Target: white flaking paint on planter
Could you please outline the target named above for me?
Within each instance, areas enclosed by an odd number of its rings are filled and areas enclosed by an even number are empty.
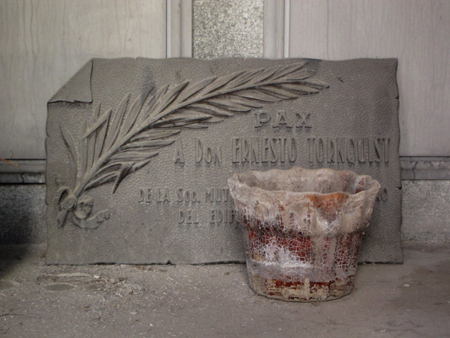
[[[286,300],[311,301],[335,299],[350,293],[353,283],[362,236],[362,231],[367,227],[371,217],[375,200],[380,186],[377,181],[366,175],[358,175],[349,171],[336,171],[329,169],[310,170],[297,167],[288,170],[270,170],[266,172],[253,171],[235,175],[229,179],[230,193],[235,203],[238,218],[244,228],[248,272],[250,285],[255,292],[270,297]]]

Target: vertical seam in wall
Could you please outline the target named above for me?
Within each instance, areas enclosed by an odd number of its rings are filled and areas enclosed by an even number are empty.
[[[327,0],[327,15],[326,32],[326,50],[327,60],[331,59],[329,57],[329,0]]]
[[[286,57],[285,49],[286,33],[285,17],[286,17],[285,5],[287,0],[264,0],[263,7],[263,57],[268,58],[276,58],[280,59]]]
[[[195,0],[191,0],[190,5],[190,24],[191,28],[190,33],[191,38],[190,45],[190,56],[188,56],[194,58],[194,5],[193,1]]]
[[[284,58],[289,58],[290,54],[290,0],[284,0],[284,36],[283,40],[284,50]]]
[[[193,57],[193,0],[184,0],[180,5],[181,20],[180,31],[180,37],[182,38],[181,42],[182,44],[180,57]],[[186,40],[190,41],[187,45]],[[188,12],[189,16],[187,14]]]
[[[172,40],[171,35],[172,37],[172,31],[171,27],[172,23],[171,16],[171,0],[166,0],[166,58],[170,58],[172,53],[171,46]]]
[[[192,0],[166,0],[167,28],[166,27],[167,37],[166,36],[167,43],[166,58],[185,57],[192,57],[193,46],[192,43],[193,27],[192,23],[193,19]]]
[[[177,33],[180,37],[180,55],[177,57],[182,57],[184,56],[184,52],[185,40],[183,34],[183,28],[186,23],[183,1],[181,1],[179,5],[180,19],[180,23],[179,28]]]

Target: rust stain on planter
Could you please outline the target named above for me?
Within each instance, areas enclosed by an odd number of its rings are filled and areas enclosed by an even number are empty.
[[[364,230],[368,225],[380,184],[369,176],[359,175],[349,171],[341,172],[328,169],[309,170],[300,168],[294,168],[289,170],[271,170],[267,172],[251,172],[235,175],[229,180],[230,192],[235,202],[239,222],[243,225],[245,240],[248,276],[251,288],[257,293],[268,297],[290,301],[322,301],[340,298],[351,292]]]

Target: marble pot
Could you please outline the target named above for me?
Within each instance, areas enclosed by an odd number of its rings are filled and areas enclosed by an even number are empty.
[[[257,293],[268,297],[290,301],[322,301],[340,298],[350,293],[353,287],[359,252],[364,229],[368,226],[372,214],[374,203],[381,184],[367,175],[358,175],[350,171],[337,171],[330,169],[322,169],[312,170],[295,167],[289,170],[271,170],[264,172],[253,171],[235,174],[228,181],[231,195],[234,201],[238,219],[244,230],[247,268],[250,287]]]

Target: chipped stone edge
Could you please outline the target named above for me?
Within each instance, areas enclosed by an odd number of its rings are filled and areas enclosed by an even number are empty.
[[[45,176],[46,160],[10,160],[19,166],[17,167],[7,163],[0,161],[0,184],[45,184]]]
[[[450,157],[400,157],[401,169],[401,180],[446,180],[450,179]]]

